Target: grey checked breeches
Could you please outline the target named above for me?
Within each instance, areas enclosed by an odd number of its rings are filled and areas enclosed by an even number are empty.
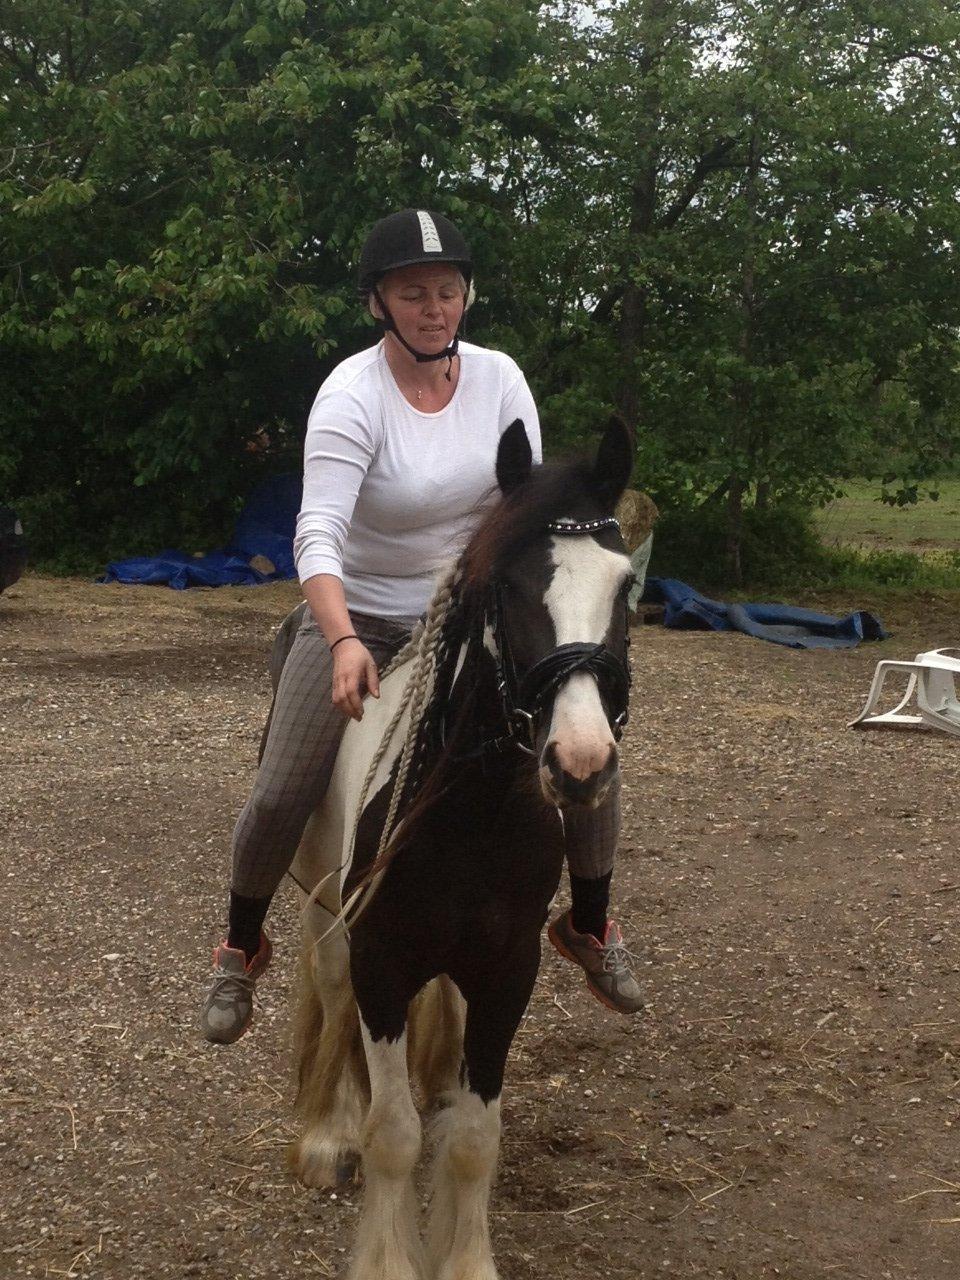
[[[290,866],[309,817],[328,787],[347,718],[331,701],[333,658],[325,640],[308,609],[284,664],[275,694],[261,760],[252,792],[237,821],[233,841],[233,891],[246,897],[272,897]],[[566,855],[570,871],[580,877],[597,878],[612,870],[620,826],[619,786],[597,810],[566,810],[564,814]],[[409,638],[409,629],[401,623],[355,613],[351,615],[355,631],[382,670]]]

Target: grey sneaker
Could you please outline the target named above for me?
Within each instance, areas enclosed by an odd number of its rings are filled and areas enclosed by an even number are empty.
[[[602,945],[592,934],[582,934],[573,929],[569,910],[552,922],[548,928],[548,937],[560,954],[584,969],[588,987],[595,997],[609,1008],[624,1014],[632,1014],[643,1010],[642,994],[630,967],[630,954],[623,943],[621,930],[615,922],[608,920]]]
[[[231,948],[224,941],[213,952],[214,973],[210,989],[201,1013],[201,1028],[206,1039],[214,1043],[229,1044],[237,1040],[248,1029],[253,1013],[253,997],[255,982],[269,964],[272,953],[272,945],[265,934],[261,933],[260,948],[248,965],[244,950]]]

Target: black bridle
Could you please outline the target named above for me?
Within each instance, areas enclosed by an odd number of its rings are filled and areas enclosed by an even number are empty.
[[[631,677],[628,664],[604,645],[579,642],[560,645],[538,661],[520,677],[505,629],[501,581],[493,583],[488,614],[495,643],[496,678],[510,737],[528,754],[534,754],[538,719],[547,701],[562,683],[579,670],[594,676],[599,688],[609,724],[615,739],[619,742],[628,719],[628,705]],[[564,535],[584,535],[609,527],[619,529],[619,524],[613,516],[587,521],[560,520],[547,525],[548,532]],[[629,642],[625,603],[625,639]]]

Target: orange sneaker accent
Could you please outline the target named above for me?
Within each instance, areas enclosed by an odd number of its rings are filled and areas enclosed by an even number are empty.
[[[573,929],[569,910],[551,922],[547,931],[549,940],[561,956],[583,968],[590,993],[606,1007],[621,1014],[632,1014],[643,1010],[643,1000],[639,987],[629,965],[630,954],[624,945],[619,927],[610,919],[607,923],[602,944],[591,934],[582,934]]]
[[[214,1043],[225,1044],[233,1043],[245,1033],[252,1021],[255,982],[268,966],[272,955],[272,945],[265,934],[261,933],[260,947],[256,955],[248,962],[242,949],[229,947],[226,942],[219,944],[213,951],[213,978],[201,1014],[201,1029],[206,1039]]]

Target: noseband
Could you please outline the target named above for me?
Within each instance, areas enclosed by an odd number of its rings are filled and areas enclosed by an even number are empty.
[[[615,740],[619,741],[628,719],[628,704],[631,676],[627,663],[600,643],[571,643],[558,646],[534,664],[521,678],[518,674],[505,631],[501,583],[497,580],[492,587],[492,601],[489,613],[497,652],[495,657],[497,682],[510,735],[522,750],[534,755],[537,723],[545,704],[561,684],[576,672],[583,671],[594,676],[602,696],[609,724]],[[547,532],[563,535],[584,535],[609,527],[620,529],[615,517],[606,517],[588,521],[560,520],[547,525]],[[625,626],[626,642],[629,646],[629,627]]]

